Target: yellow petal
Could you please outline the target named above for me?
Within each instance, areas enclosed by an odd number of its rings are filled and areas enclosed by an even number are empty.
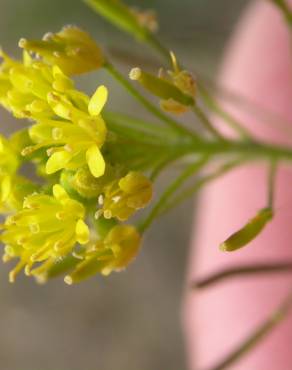
[[[1,182],[1,201],[3,202],[9,197],[11,190],[11,185],[12,185],[11,181],[11,177],[7,175],[7,176],[4,177]]]
[[[80,244],[84,244],[88,243],[89,239],[89,229],[88,227],[82,219],[79,219],[76,225],[76,229],[75,230],[76,234],[76,238],[77,240]]]
[[[73,155],[66,151],[57,151],[51,155],[46,164],[46,173],[48,174],[52,174],[56,172],[65,167],[72,157],[72,156]]]
[[[103,157],[100,151],[96,145],[93,145],[87,150],[86,155],[86,160],[92,175],[97,178],[103,175],[105,171],[105,162]]]
[[[67,101],[66,102],[64,97],[62,100],[62,96],[60,96],[55,93],[50,92],[47,96],[47,101],[50,106],[56,115],[62,118],[70,120],[71,118],[71,112],[72,108],[71,104]]]
[[[54,197],[58,200],[68,199],[69,197],[67,193],[61,185],[57,184],[56,183],[53,187],[53,193]]]
[[[104,86],[99,86],[96,91],[91,98],[89,102],[88,109],[89,114],[92,116],[98,116],[102,110],[107,100],[108,96],[108,91],[106,87]]]

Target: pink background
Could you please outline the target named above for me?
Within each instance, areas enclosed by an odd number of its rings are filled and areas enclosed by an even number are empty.
[[[260,236],[245,249],[232,254],[220,252],[217,247],[226,237],[239,228],[261,208],[266,205],[266,166],[254,165],[237,170],[212,184],[204,191],[198,215],[198,222],[195,226],[192,246],[183,314],[190,369],[206,369],[224,357],[243,340],[275,309],[290,289],[292,279],[286,276],[264,276],[253,278],[244,278],[227,281],[208,290],[194,293],[188,289],[189,283],[196,277],[203,277],[224,267],[239,263],[292,259],[292,170],[282,167],[278,176],[276,196],[276,217]],[[263,0],[252,4],[241,21],[236,34],[227,53],[222,72],[222,84],[229,88],[267,108],[287,121],[292,121],[292,68],[287,29],[279,12],[267,1]],[[292,370],[292,315],[289,316],[256,348],[236,365],[230,367],[234,370]],[[277,142],[289,142],[289,134],[273,130],[256,116],[237,109],[236,114],[258,136]]]

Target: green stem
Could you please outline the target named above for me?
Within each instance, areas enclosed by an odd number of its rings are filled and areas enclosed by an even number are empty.
[[[146,219],[140,224],[139,229],[141,233],[145,232],[145,231],[152,223],[155,219],[159,213],[161,209],[168,200],[175,192],[188,178],[192,176],[200,170],[206,164],[209,159],[209,156],[203,156],[198,162],[192,163],[183,171],[181,175],[176,178],[167,188],[161,196],[159,200],[156,204],[152,209]]]
[[[225,164],[212,174],[204,176],[200,179],[193,185],[185,189],[179,194],[170,201],[169,203],[165,204],[164,208],[160,210],[159,216],[161,216],[177,206],[177,205],[181,203],[192,196],[196,193],[203,187],[214,180],[220,177],[231,170],[240,165],[244,161],[238,159]]]
[[[275,5],[279,7],[279,8],[282,12],[285,19],[290,28],[292,27],[292,13],[287,2],[284,0],[271,0]]]
[[[189,146],[189,152],[204,154],[204,153],[212,155],[227,154],[232,154],[245,155],[253,159],[257,159],[274,160],[278,161],[282,160],[291,161],[292,159],[292,148],[268,144],[263,143],[254,141],[246,142],[248,141],[237,141],[233,140],[217,141],[202,141],[202,140],[190,145]]]
[[[273,160],[272,160],[270,164],[270,167],[268,177],[268,207],[272,209],[274,204],[275,189],[277,166],[277,162]]]
[[[268,273],[292,273],[292,262],[281,262],[277,263],[265,263],[228,268],[211,275],[203,279],[195,281],[191,284],[191,289],[203,289],[213,285],[221,282],[227,279],[237,277],[235,278],[244,277],[250,275],[264,275]]]
[[[162,112],[162,111],[145,98],[142,94],[140,94],[138,90],[134,88],[132,84],[111,64],[107,63],[105,67],[108,71],[127,91],[138,101],[150,112],[160,120],[169,126],[181,135],[194,138],[194,139],[198,139],[198,136],[193,132],[189,130],[180,123],[175,120]]]
[[[247,129],[235,119],[232,115],[221,108],[221,107],[216,101],[209,93],[207,89],[202,85],[204,84],[200,84],[199,87],[200,87],[201,97],[203,101],[207,106],[207,107],[224,120],[224,122],[228,123],[231,128],[235,131],[244,139],[250,139],[251,137]]]
[[[149,178],[150,178],[151,181],[154,181],[158,176],[164,169],[175,161],[183,156],[181,152],[179,150],[178,152],[172,153],[164,158],[153,170]]]
[[[265,338],[288,314],[292,308],[292,292],[290,292],[281,304],[271,316],[262,324],[245,340],[237,348],[218,364],[208,370],[225,370],[229,368],[240,359],[244,356],[252,349],[261,342],[261,340]]]
[[[218,131],[213,125],[207,116],[201,108],[196,104],[191,108],[200,121],[204,126],[207,131],[208,132],[212,134],[216,139],[221,140],[225,140],[225,139]]]
[[[147,36],[147,38],[144,38],[144,42],[148,44],[150,46],[166,59],[170,67],[171,65],[172,67],[172,61],[169,49],[164,46],[155,36],[154,34],[150,33]]]

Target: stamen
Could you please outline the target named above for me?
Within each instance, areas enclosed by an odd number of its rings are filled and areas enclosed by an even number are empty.
[[[101,195],[99,195],[98,199],[98,203],[101,207],[104,203],[104,197],[101,193]]]
[[[30,228],[31,233],[36,234],[40,232],[40,228],[39,224],[35,223],[29,225],[29,230]]]
[[[142,73],[140,68],[134,68],[130,71],[129,76],[129,78],[132,80],[139,80],[140,76],[141,78],[141,73]]]
[[[112,212],[109,210],[105,210],[104,213],[104,218],[109,219],[113,218],[112,217]]]
[[[116,196],[112,198],[112,200],[114,203],[118,203],[121,199],[121,196]]]
[[[64,281],[66,284],[71,285],[73,284],[73,280],[71,276],[70,275],[66,275],[68,276],[65,276]]]
[[[21,48],[25,48],[25,47],[27,44],[27,40],[25,38],[21,38],[18,43],[18,46]]]
[[[61,128],[57,127],[56,127],[52,129],[52,136],[54,140],[60,140],[63,136],[63,130]]]

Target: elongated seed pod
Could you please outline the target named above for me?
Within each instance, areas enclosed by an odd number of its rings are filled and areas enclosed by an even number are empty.
[[[257,237],[264,228],[269,221],[273,218],[273,213],[272,209],[268,208],[263,208],[265,209],[260,210],[257,215],[253,218],[242,228],[238,231],[233,234],[226,240],[220,244],[220,250],[230,252],[237,250],[245,246]]]
[[[184,93],[177,87],[173,84],[161,78],[155,76],[143,71],[139,68],[133,68],[129,75],[130,79],[136,80],[147,90],[156,96],[165,99],[172,99],[179,103],[180,103],[186,106],[190,106],[194,105],[194,101],[193,97]]]

